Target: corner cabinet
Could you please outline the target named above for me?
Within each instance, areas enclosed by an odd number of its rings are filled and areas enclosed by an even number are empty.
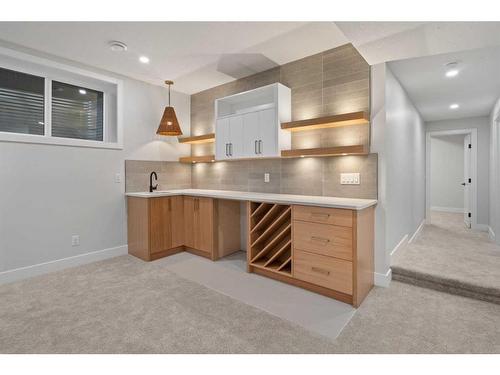
[[[216,123],[215,128],[215,160],[225,160],[246,158],[280,157],[282,150],[291,148],[291,133],[281,129],[280,123],[290,121],[291,117],[291,92],[289,88],[279,83],[269,85],[215,100]]]
[[[215,260],[240,250],[240,203],[236,201],[199,197],[186,196],[144,197],[128,197],[127,201],[128,219],[128,250],[130,254],[146,261],[150,261],[180,252],[186,251]]]

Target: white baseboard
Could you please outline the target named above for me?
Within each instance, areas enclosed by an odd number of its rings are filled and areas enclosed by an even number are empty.
[[[387,287],[389,286],[392,279],[392,271],[390,268],[385,274],[379,273],[374,272],[374,284],[377,286],[383,287]]]
[[[128,248],[127,244],[122,246],[116,247],[88,253],[43,263],[11,270],[0,272],[0,284],[8,283],[61,270],[98,261],[126,254],[128,253]]]
[[[485,232],[489,232],[490,227],[488,225],[484,224],[473,224],[472,227],[473,231],[474,230]]]
[[[454,213],[464,213],[464,208],[445,207],[433,206],[432,206],[429,208],[433,211],[447,212]]]
[[[493,241],[495,241],[495,233],[491,227],[489,225],[488,227],[488,232],[489,238]]]
[[[417,229],[411,237],[408,242],[409,244],[413,242],[414,240],[422,230],[426,222],[425,218],[424,220],[422,220],[422,221]]]
[[[394,256],[395,253],[402,248],[407,245],[408,241],[408,234],[405,234],[398,244],[397,244],[391,252],[390,255],[391,257]]]

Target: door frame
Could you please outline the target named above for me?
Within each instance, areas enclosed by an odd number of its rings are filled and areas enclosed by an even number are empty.
[[[476,230],[480,229],[477,224],[477,128],[467,128],[465,129],[460,129],[437,131],[430,131],[426,132],[426,195],[425,199],[426,203],[426,216],[425,220],[428,225],[431,221],[430,217],[431,197],[431,177],[430,171],[431,167],[430,163],[431,159],[431,139],[433,136],[454,135],[466,135],[470,134],[472,147],[471,152],[471,171],[470,169],[472,183],[471,184],[471,225],[472,229]]]

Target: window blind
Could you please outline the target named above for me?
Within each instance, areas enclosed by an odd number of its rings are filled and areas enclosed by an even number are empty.
[[[0,69],[0,131],[5,132],[10,132],[27,134],[44,135],[44,88],[45,82],[45,78],[1,68]]]
[[[52,136],[59,137],[103,141],[103,92],[93,90],[56,81],[52,81]]]

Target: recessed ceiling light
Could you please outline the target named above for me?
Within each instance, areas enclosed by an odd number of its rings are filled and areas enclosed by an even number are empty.
[[[125,43],[117,41],[111,41],[110,43],[109,41],[109,46],[112,52],[123,52],[127,51],[127,46]]]
[[[457,109],[459,108],[459,104],[455,103],[452,104],[448,107],[451,109]]]
[[[459,74],[458,63],[458,62],[454,61],[456,62],[451,62],[446,64],[445,67],[446,67],[446,71],[445,76],[450,78],[453,77],[457,76]]]
[[[79,89],[79,93],[83,95],[85,95],[87,93],[85,89]]]
[[[140,62],[146,64],[150,62],[150,59],[146,56],[140,56],[139,59]]]

